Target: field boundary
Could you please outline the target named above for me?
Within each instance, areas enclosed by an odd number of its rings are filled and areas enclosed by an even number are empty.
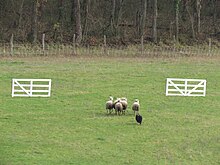
[[[70,44],[47,44],[43,45],[37,44],[39,45],[23,44],[13,44],[13,46],[8,43],[0,43],[0,56],[52,56],[56,55],[73,56],[91,56],[89,55],[96,56],[121,56],[134,57],[138,56],[161,57],[176,57],[181,56],[179,57],[202,56],[220,56],[220,48],[208,45],[194,46],[178,46],[174,45],[170,46],[163,45],[157,46],[159,45],[151,45],[147,44],[143,45],[136,45],[124,47],[113,47],[104,45],[98,46],[78,46]]]

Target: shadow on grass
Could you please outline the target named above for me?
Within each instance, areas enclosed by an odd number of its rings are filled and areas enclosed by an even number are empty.
[[[140,125],[136,123],[136,121],[131,122],[131,121],[126,124],[129,125],[135,126],[135,125],[139,126]]]
[[[129,116],[130,117],[135,115],[131,113],[126,113],[124,114],[118,115],[113,112],[114,113],[103,113],[105,112],[101,113],[102,112],[98,113],[98,112],[93,114],[97,117],[124,117]]]
[[[109,114],[105,113],[100,113],[96,112],[98,113],[94,113],[94,116],[97,118],[101,118],[99,119],[104,118],[128,118],[132,119],[133,117],[133,120],[128,121],[130,122],[128,122],[123,123],[130,126],[140,126],[140,124],[138,124],[135,120],[134,114],[132,113],[128,113],[124,115],[117,115],[114,113]]]

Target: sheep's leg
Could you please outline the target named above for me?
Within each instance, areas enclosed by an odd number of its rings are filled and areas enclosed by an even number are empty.
[[[117,115],[120,115],[120,111],[118,109],[117,111]]]

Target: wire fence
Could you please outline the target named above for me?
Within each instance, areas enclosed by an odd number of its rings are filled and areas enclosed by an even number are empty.
[[[101,46],[78,46],[74,44],[46,44],[42,45],[22,44],[0,43],[0,57],[9,56],[40,56],[38,55],[47,56],[111,56],[116,57],[114,56],[134,57],[138,56],[149,57],[167,57],[190,56],[220,56],[220,48],[210,45],[212,44],[193,46],[184,46],[174,45],[170,46],[164,45],[142,44],[129,46],[125,47],[119,47],[115,48],[115,47],[108,46],[104,44]]]

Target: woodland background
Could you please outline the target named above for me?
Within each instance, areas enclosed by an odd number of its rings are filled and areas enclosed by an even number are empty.
[[[37,43],[41,42],[42,34],[45,34],[45,41],[49,43],[72,43],[74,37],[75,42],[82,45],[98,45],[103,42],[103,36],[107,36],[108,44],[115,46],[124,46],[140,42],[140,38],[143,37],[144,42],[169,44],[175,42],[188,45],[198,44],[207,42],[210,38],[219,45],[220,37],[220,0],[0,0],[0,42],[9,42],[12,34],[17,43]]]

